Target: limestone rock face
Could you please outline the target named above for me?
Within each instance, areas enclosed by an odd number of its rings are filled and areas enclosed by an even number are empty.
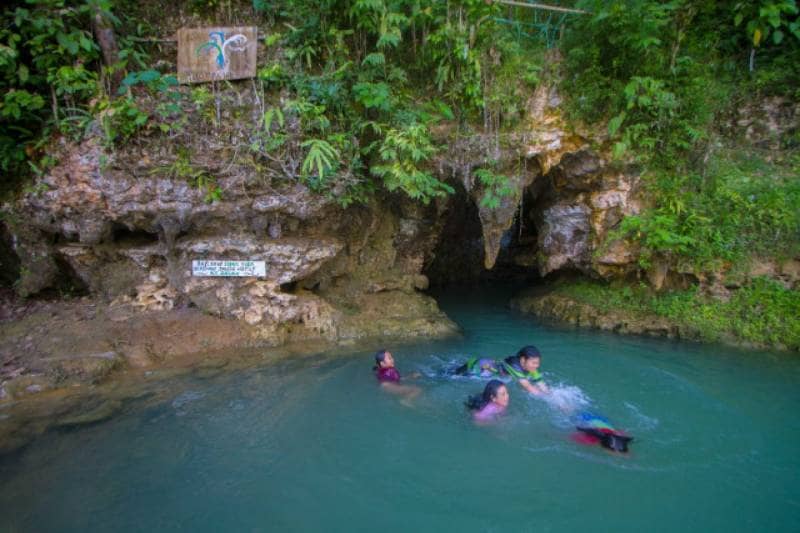
[[[597,329],[625,334],[645,335],[659,337],[691,339],[700,339],[700,333],[692,328],[679,326],[662,317],[657,316],[628,313],[621,311],[601,311],[590,305],[576,301],[564,296],[550,293],[538,295],[521,295],[512,300],[511,304],[512,308],[545,319],[554,320],[580,327]]]
[[[542,174],[546,174],[559,164],[564,156],[581,150],[588,145],[588,139],[575,133],[571,133],[571,129],[563,118],[559,108],[560,100],[554,85],[542,84],[537,88],[527,107],[527,130],[523,140],[525,158],[537,160]]]
[[[541,84],[527,102],[524,125],[515,132],[505,134],[501,143],[498,135],[478,134],[455,140],[438,163],[440,175],[460,184],[477,210],[481,229],[481,243],[484,251],[483,266],[487,271],[494,267],[505,244],[513,240],[512,264],[544,274],[562,270],[577,270],[595,277],[611,277],[625,275],[636,268],[637,248],[625,241],[609,241],[608,235],[624,216],[638,213],[642,208],[637,170],[618,164],[612,165],[594,146],[605,146],[605,132],[579,131],[565,120],[560,109],[561,100],[554,85]],[[476,177],[477,169],[491,169],[494,174],[506,176],[506,191],[493,204],[484,200],[497,196],[497,190],[483,184]],[[517,237],[509,236],[513,225],[516,229]]]
[[[493,268],[499,253],[504,234],[510,229],[519,210],[519,203],[526,187],[530,185],[534,178],[531,174],[512,175],[508,181],[508,185],[512,193],[501,198],[498,207],[489,207],[482,201],[486,195],[485,190],[478,194],[477,202],[479,217],[481,222],[484,244],[484,268],[489,269]]]
[[[800,104],[788,98],[782,97],[768,97],[757,101],[752,101],[740,107],[736,116],[730,125],[730,129],[734,134],[743,133],[748,142],[764,149],[778,153],[783,147],[789,136],[800,128]]]
[[[635,268],[637,252],[630,243],[619,240],[609,239],[609,233],[625,216],[636,214],[642,209],[638,188],[638,174],[615,171],[595,154],[585,150],[563,156],[562,163],[547,176],[551,188],[547,195],[549,199],[542,202],[542,212],[534,214],[538,232],[540,272],[544,274],[566,268],[578,270],[590,275],[604,277],[620,276]]]
[[[571,267],[577,269],[584,268],[589,262],[589,252],[590,226],[589,219],[591,212],[588,207],[579,203],[570,205],[560,204],[546,209],[542,215],[542,222],[540,227],[539,248],[541,252],[540,270],[544,274],[557,270]]]
[[[61,144],[58,164],[13,206],[20,222],[7,228],[26,277],[19,285],[22,294],[33,294],[66,277],[98,297],[132,311],[161,311],[192,305],[209,314],[242,321],[259,328],[260,335],[278,344],[294,337],[336,339],[345,331],[348,338],[362,336],[363,331],[404,333],[401,324],[420,320],[437,326],[408,328],[408,335],[443,334],[456,329],[428,297],[415,293],[429,284],[421,270],[438,236],[435,210],[393,197],[345,209],[294,180],[278,181],[262,178],[254,167],[224,168],[217,158],[200,149],[204,139],[195,139],[193,166],[214,177],[222,199],[208,198],[208,190],[177,174],[177,156],[153,141],[107,153],[95,139],[76,145]],[[265,261],[265,278],[193,277],[192,260],[246,260]],[[390,315],[377,317],[366,295],[380,293],[395,305]],[[383,327],[371,327],[378,318]]]
[[[210,237],[199,237],[179,240],[175,244],[174,249],[183,264],[191,265],[191,259],[203,260],[224,257],[234,260],[265,260],[267,278],[278,284],[283,284],[303,279],[319,269],[325,261],[332,258],[344,247],[343,243],[335,239],[286,238],[282,239],[260,238],[246,234]],[[189,279],[191,272],[186,271],[181,279]]]

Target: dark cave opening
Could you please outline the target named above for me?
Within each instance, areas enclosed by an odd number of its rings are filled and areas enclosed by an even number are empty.
[[[158,243],[159,238],[157,233],[147,231],[140,229],[133,229],[121,224],[115,224],[112,230],[111,238],[113,243],[119,246],[127,247],[132,246],[145,246]]]
[[[504,233],[500,242],[500,249],[493,268],[486,269],[484,263],[485,254],[482,227],[478,208],[473,200],[462,187],[458,187],[451,198],[444,216],[445,220],[441,234],[431,259],[422,272],[429,278],[431,287],[442,287],[454,284],[478,284],[498,282],[535,283],[541,279],[537,263],[537,229],[534,218],[539,188],[532,185],[524,190],[513,224]]]
[[[20,261],[18,256],[14,249],[13,242],[13,237],[4,224],[0,224],[0,287],[11,288],[20,276]]]

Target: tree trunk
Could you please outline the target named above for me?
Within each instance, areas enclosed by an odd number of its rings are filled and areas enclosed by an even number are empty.
[[[113,27],[97,6],[92,21],[92,28],[103,57],[103,62],[107,70],[109,85],[109,96],[113,97],[120,85],[124,75],[123,70],[117,66],[119,59],[119,51]]]

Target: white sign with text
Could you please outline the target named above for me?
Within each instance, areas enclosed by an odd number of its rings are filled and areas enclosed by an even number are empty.
[[[266,268],[265,261],[213,260],[192,260],[192,275],[196,277],[266,277]]]

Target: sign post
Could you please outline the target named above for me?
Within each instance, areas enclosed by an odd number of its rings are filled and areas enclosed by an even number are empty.
[[[178,78],[181,83],[196,83],[214,81],[253,78],[256,74],[257,50],[257,27],[220,27],[198,28],[182,28],[177,31],[178,49]]]
[[[213,260],[192,260],[192,275],[195,277],[266,277],[266,268],[265,261]]]

